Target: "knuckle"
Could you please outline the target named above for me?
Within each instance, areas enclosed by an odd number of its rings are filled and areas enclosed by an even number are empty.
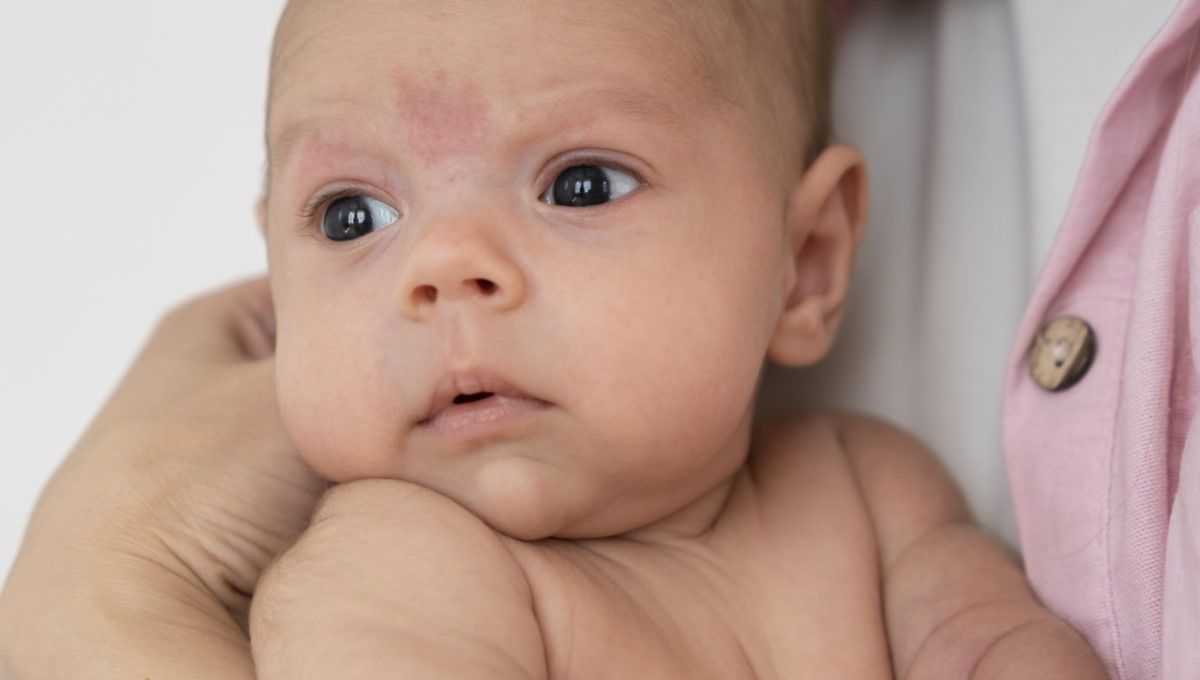
[[[162,342],[169,338],[177,338],[185,335],[190,327],[195,325],[194,320],[203,302],[200,298],[194,297],[173,303],[160,313],[153,327],[150,341],[152,345],[157,341]]]
[[[153,332],[156,336],[170,331],[173,327],[177,326],[185,319],[188,314],[186,304],[177,302],[161,312],[154,326]]]
[[[202,307],[210,296],[206,294],[192,294],[182,299],[171,303],[163,312],[160,317],[159,322],[159,326],[172,325],[193,315],[198,308]]]
[[[267,290],[265,279],[253,279],[223,286],[217,289],[192,293],[168,306],[159,318],[159,327],[168,327],[181,323],[198,314],[202,314],[207,308],[228,300],[235,300],[247,307],[256,308],[264,305],[261,299]]]

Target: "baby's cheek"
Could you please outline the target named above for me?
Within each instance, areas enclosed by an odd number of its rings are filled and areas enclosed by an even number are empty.
[[[396,399],[385,390],[387,382],[362,352],[349,352],[329,334],[317,334],[307,337],[297,334],[287,334],[282,328],[277,347],[277,388],[281,416],[288,432],[303,459],[324,477],[337,482],[366,477],[390,476],[393,435],[399,425],[400,408],[388,408]]]

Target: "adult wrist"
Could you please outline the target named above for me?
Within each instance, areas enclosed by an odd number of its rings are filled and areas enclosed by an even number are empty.
[[[231,634],[230,614],[190,579],[161,564],[128,555],[98,556],[76,571],[80,576],[67,579],[51,589],[41,587],[39,574],[14,573],[0,601],[0,667],[6,680],[72,680],[85,677],[94,680],[126,680],[134,678],[210,679],[216,677],[251,680],[255,677],[247,637]],[[33,601],[26,593],[52,593],[50,600]]]

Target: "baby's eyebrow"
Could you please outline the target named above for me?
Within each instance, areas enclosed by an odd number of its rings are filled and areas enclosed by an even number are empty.
[[[606,103],[613,108],[638,118],[647,119],[667,127],[682,128],[685,117],[679,109],[669,102],[646,92],[621,88],[603,88],[586,93],[583,97],[598,103],[601,109]]]
[[[323,118],[308,116],[289,123],[277,137],[273,144],[268,138],[268,161],[271,166],[281,166],[283,160],[287,160],[303,140],[309,136],[317,133]]]

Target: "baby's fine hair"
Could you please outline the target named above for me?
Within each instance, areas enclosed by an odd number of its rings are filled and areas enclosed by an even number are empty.
[[[701,0],[700,4],[715,6],[737,30],[743,54],[744,79],[751,82],[738,86],[738,97],[745,96],[745,89],[749,84],[758,88],[769,119],[799,153],[798,160],[805,167],[829,144],[832,134],[830,107],[833,53],[833,32],[829,0]],[[668,0],[677,3],[697,4],[697,0]]]

